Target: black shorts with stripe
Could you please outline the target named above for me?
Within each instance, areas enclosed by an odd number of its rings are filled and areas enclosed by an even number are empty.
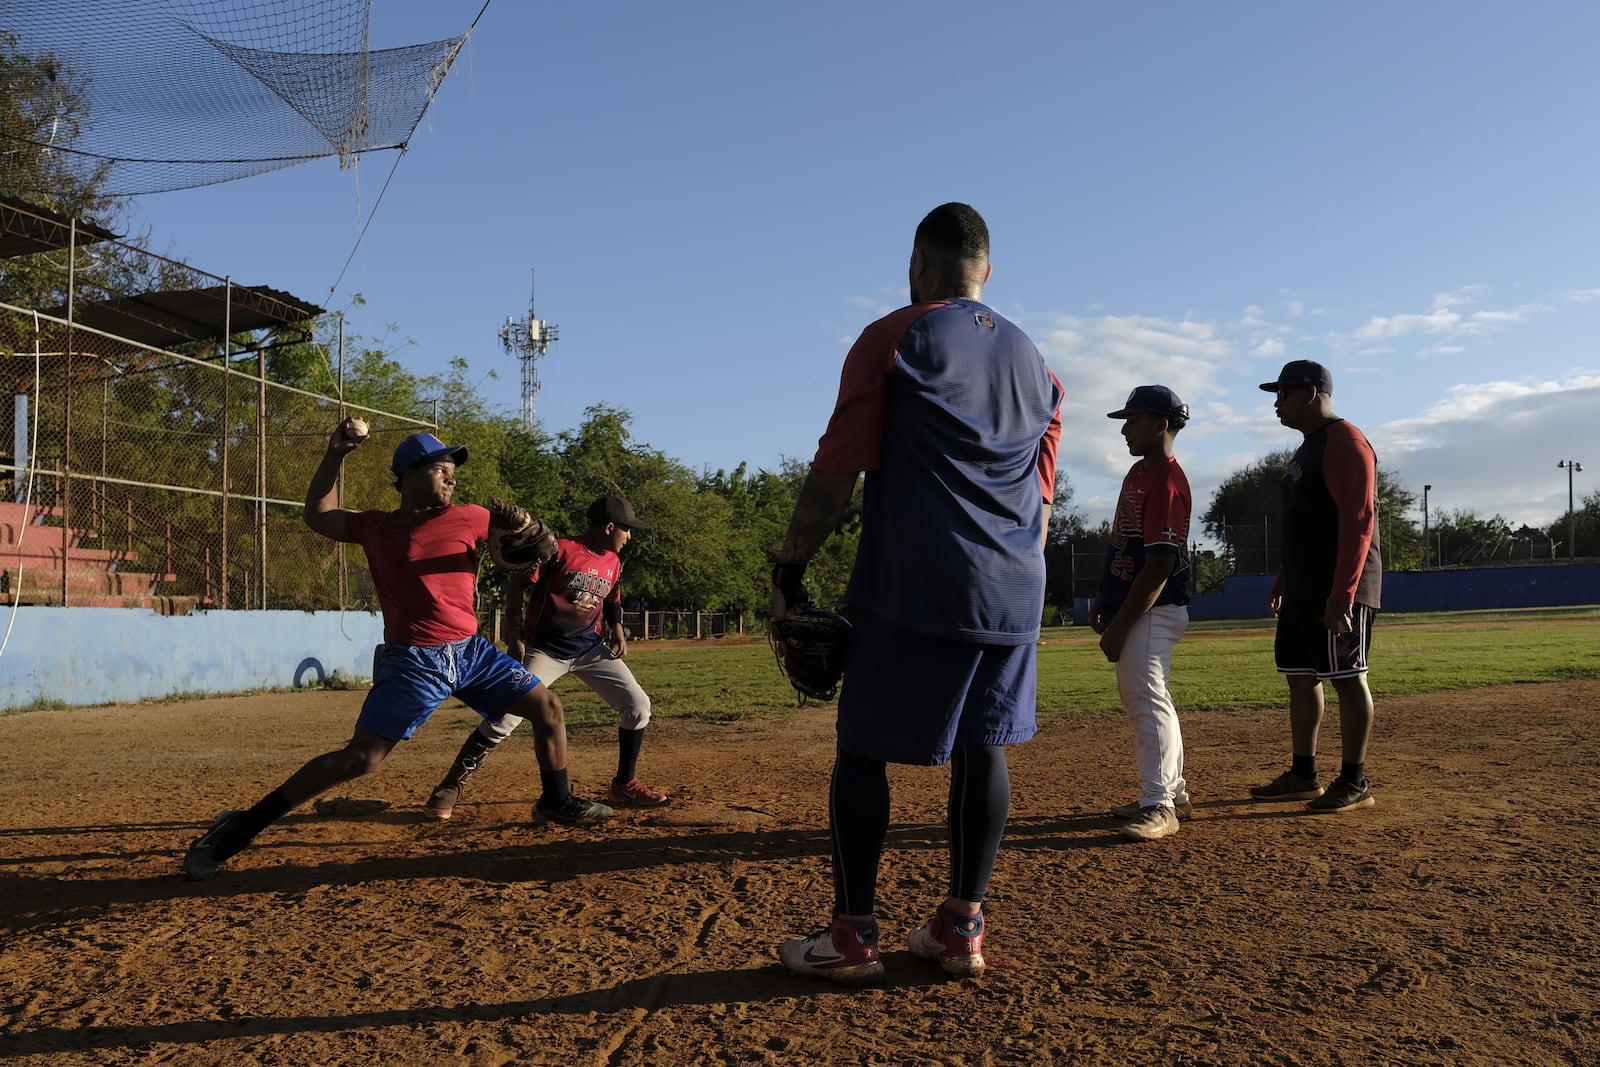
[[[1275,662],[1279,672],[1288,675],[1313,675],[1318,678],[1334,679],[1365,674],[1368,670],[1368,659],[1376,610],[1359,602],[1352,609],[1353,630],[1336,636],[1325,626],[1323,604],[1285,600],[1280,607],[1274,646]]]

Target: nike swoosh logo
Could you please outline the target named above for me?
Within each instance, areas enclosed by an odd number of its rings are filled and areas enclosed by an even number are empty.
[[[816,955],[814,949],[808,948],[804,953],[803,958],[806,962],[814,964],[837,962],[843,958],[836,955]]]

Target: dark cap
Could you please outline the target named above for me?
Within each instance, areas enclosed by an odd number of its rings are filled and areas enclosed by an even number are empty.
[[[1160,385],[1145,385],[1137,387],[1131,392],[1122,408],[1108,414],[1108,418],[1124,418],[1135,412],[1148,412],[1166,418],[1172,430],[1182,429],[1190,417],[1189,407],[1170,388]]]
[[[426,464],[447,459],[459,466],[467,462],[468,452],[465,446],[447,446],[431,433],[417,433],[407,437],[397,446],[393,455],[391,470],[398,479],[407,470]]]
[[[650,530],[649,526],[638,519],[630,503],[623,497],[616,495],[607,495],[598,498],[590,505],[586,513],[587,520],[591,526],[602,526],[610,522],[629,529]]]
[[[1262,391],[1275,392],[1282,388],[1288,387],[1315,386],[1319,392],[1331,396],[1333,387],[1332,375],[1326,367],[1314,361],[1308,360],[1297,360],[1284,364],[1276,381],[1259,384]]]

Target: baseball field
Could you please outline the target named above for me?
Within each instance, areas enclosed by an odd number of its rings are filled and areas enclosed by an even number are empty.
[[[1600,1061],[1600,612],[1382,620],[1372,653],[1378,718],[1369,767],[1378,806],[1332,817],[1245,799],[1286,761],[1287,720],[1265,630],[1194,629],[1174,661],[1196,817],[1162,842],[1119,843],[1106,806],[1136,796],[1131,740],[1091,634],[1051,630],[1040,645],[1042,733],[1011,752],[1014,809],[988,901],[987,975],[954,982],[904,948],[904,937],[943,894],[945,770],[893,767],[894,819],[880,884],[887,982],[860,992],[789,977],[775,964],[774,943],[818,925],[830,906],[825,801],[832,746],[831,708],[795,709],[763,643],[636,643],[629,661],[657,704],[640,771],[675,802],[588,830],[528,826],[536,779],[529,738],[517,735],[478,774],[451,822],[424,824],[419,806],[476,717],[452,701],[373,775],[349,784],[324,813],[297,810],[205,884],[180,880],[180,853],[220,808],[250,804],[308,758],[344,741],[364,690],[280,693],[0,714],[0,1057],[21,1064],[558,1064],[576,1067],[696,1064],[1593,1064]],[[599,794],[615,760],[615,728],[582,688],[570,696],[573,778],[580,793]],[[1323,766],[1337,763],[1337,721],[1324,726]]]

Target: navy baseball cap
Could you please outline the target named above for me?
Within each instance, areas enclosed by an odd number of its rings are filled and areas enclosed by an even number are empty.
[[[1269,392],[1276,392],[1280,389],[1307,386],[1315,386],[1319,392],[1332,396],[1333,380],[1330,371],[1322,364],[1309,360],[1296,360],[1285,364],[1282,368],[1277,380],[1260,384],[1259,389]]]
[[[447,446],[434,435],[427,433],[417,433],[407,437],[397,446],[393,455],[391,469],[396,478],[401,477],[405,471],[424,464],[447,459],[459,466],[467,462],[468,452],[465,446]]]
[[[1189,421],[1190,411],[1173,390],[1163,385],[1143,385],[1131,391],[1122,409],[1108,413],[1107,418],[1124,418],[1135,412],[1148,412],[1166,418],[1174,429],[1180,429]]]
[[[610,522],[629,529],[650,530],[649,526],[638,519],[630,503],[624,498],[618,495],[607,495],[598,498],[590,505],[586,513],[586,517],[591,526],[602,526]]]

